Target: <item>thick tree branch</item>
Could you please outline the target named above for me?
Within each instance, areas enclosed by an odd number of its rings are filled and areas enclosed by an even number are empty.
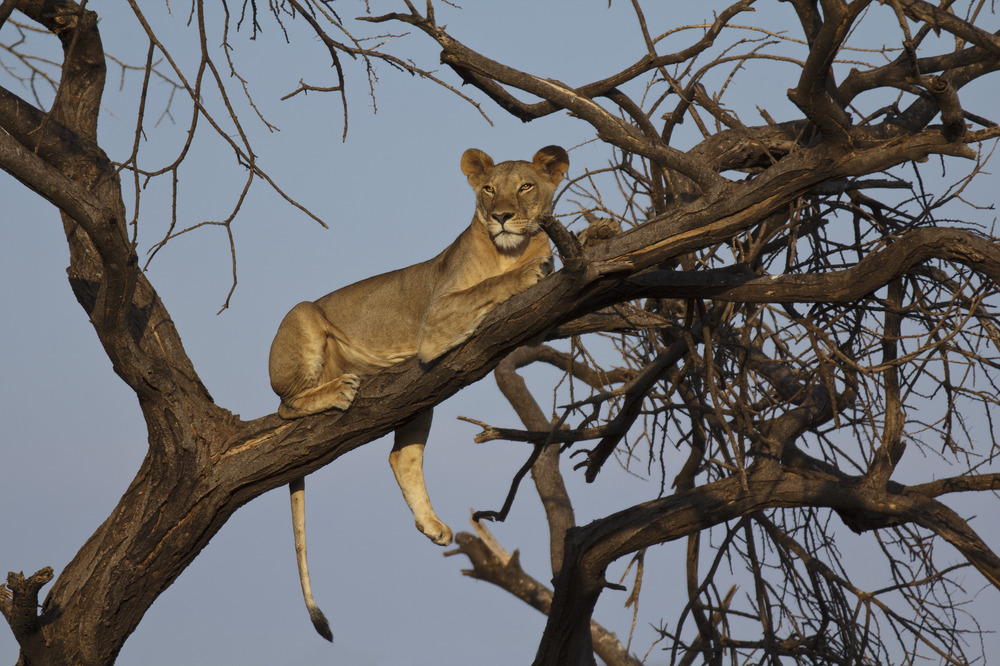
[[[711,526],[767,509],[810,506],[852,511],[869,511],[887,515],[928,529],[949,541],[996,587],[1000,590],[1000,560],[964,521],[948,508],[913,492],[892,493],[857,484],[846,483],[821,473],[804,471],[786,472],[773,466],[750,471],[745,491],[740,491],[741,478],[734,476],[694,489],[630,508],[571,531],[567,539],[566,562],[556,581],[552,609],[535,665],[585,663],[590,647],[588,625],[580,623],[588,618],[601,591],[604,570],[614,560],[645,547],[695,534]]]
[[[4,129],[0,127],[0,168],[15,177],[24,185],[46,199],[69,216],[85,230],[98,247],[106,249],[111,255],[108,260],[124,261],[128,257],[120,257],[121,251],[128,248],[127,240],[107,236],[120,231],[115,222],[114,215],[87,191],[56,168],[48,164],[35,154],[31,152]]]
[[[649,297],[672,298],[710,298],[721,301],[767,303],[845,303],[859,299],[904,275],[922,263],[934,259],[956,262],[970,267],[993,281],[1000,281],[1000,250],[995,243],[975,233],[956,229],[935,227],[910,231],[880,249],[868,254],[854,266],[838,271],[822,273],[768,275],[762,276],[733,269],[688,272],[678,271],[652,271],[622,280],[618,297],[625,299]]]
[[[20,172],[52,202],[67,206],[64,224],[70,249],[70,280],[77,296],[92,321],[116,371],[141,397],[160,388],[172,393],[178,381],[203,405],[212,402],[199,382],[170,319],[145,276],[140,274],[125,226],[126,219],[119,181],[106,155],[96,145],[96,127],[104,81],[104,56],[95,14],[68,0],[57,3],[23,0],[18,9],[59,36],[65,47],[63,78],[51,113],[45,114],[5,90],[0,89],[0,124],[7,132],[1,139],[7,147],[5,162],[19,161]]]

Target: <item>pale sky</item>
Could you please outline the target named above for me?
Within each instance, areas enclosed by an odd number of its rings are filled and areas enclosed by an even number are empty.
[[[250,111],[240,117],[269,176],[331,227],[326,231],[257,182],[234,227],[240,279],[229,309],[216,317],[231,285],[229,242],[223,230],[212,226],[172,241],[153,259],[148,275],[172,315],[199,374],[217,402],[248,419],[271,413],[278,405],[267,379],[267,350],[278,323],[290,306],[361,278],[429,258],[449,244],[471,219],[474,198],[458,167],[462,150],[478,146],[498,160],[529,159],[538,148],[553,143],[572,149],[593,138],[590,128],[562,113],[528,124],[512,119],[469,87],[495,125],[449,91],[377,64],[376,115],[360,65],[345,59],[351,84],[349,137],[341,143],[342,109],[334,94],[311,94],[278,101],[304,78],[313,85],[333,85],[327,50],[289,23],[292,45],[266,16],[263,35],[250,42],[248,33],[230,34],[235,60],[264,116],[282,131],[269,134]],[[314,594],[333,626],[335,644],[319,639],[309,622],[298,585],[286,489],[270,492],[239,510],[181,577],[156,601],[122,651],[118,664],[152,666],[191,664],[505,665],[532,661],[545,618],[504,591],[460,575],[469,564],[462,555],[450,558],[416,531],[386,461],[391,442],[383,438],[339,459],[307,480],[310,567]],[[55,209],[1,173],[0,279],[1,339],[0,573],[63,567],[109,513],[136,472],[145,452],[145,430],[134,394],[116,377],[65,277],[68,255]],[[439,2],[438,18],[456,38],[498,60],[575,85],[601,78],[640,58],[644,48],[628,3],[550,1],[491,3],[472,0],[460,11]],[[477,427],[454,420],[459,414],[510,427],[520,427],[489,377],[437,408],[426,463],[427,486],[438,513],[455,531],[468,530],[469,509],[499,508],[512,476],[530,452],[524,443],[472,443]],[[246,174],[228,148],[202,128],[204,141],[181,170],[181,226],[227,217]],[[683,587],[683,542],[650,550],[633,651],[643,655],[656,636],[648,624],[675,617],[671,601]],[[657,496],[659,476],[644,480],[609,464],[591,486],[564,464],[579,524]],[[545,518],[530,483],[524,483],[508,521],[493,530],[507,550],[519,549],[525,570],[543,582],[550,578]],[[132,147],[138,74],[130,73],[118,91],[121,70],[111,65],[100,130],[102,145],[115,161],[124,159]],[[122,60],[140,65],[147,45],[125,3],[96,0],[87,5],[100,14],[105,49]],[[166,88],[155,87],[144,148],[152,168],[175,154],[190,115],[182,99],[156,127]],[[165,178],[144,191],[139,226],[140,257],[164,234],[169,220]],[[158,13],[159,3],[142,3],[175,56],[189,65],[197,34],[185,26],[188,9],[173,2],[174,18]],[[745,97],[747,109],[765,104],[778,121],[791,114],[783,92],[795,84],[796,69],[775,63],[766,77],[739,82],[749,96],[758,85],[774,87],[774,98]],[[655,32],[703,20],[729,3],[670,2],[646,11]],[[632,620],[622,592],[605,591],[594,618],[625,638]],[[607,152],[593,144],[570,150],[570,176],[606,165]],[[437,49],[423,34],[413,34],[401,51],[426,68],[438,68]],[[1000,614],[1000,592],[986,588],[975,609],[986,627]],[[0,663],[16,662],[18,645],[6,628],[0,630]],[[788,5],[780,5],[765,24],[797,31]],[[540,404],[549,406],[552,374],[532,375]],[[850,558],[873,540],[847,534],[843,548]],[[973,522],[994,548],[1000,548],[1000,528]],[[361,6],[337,5],[343,17],[361,13]],[[228,80],[230,95],[240,97],[239,83]],[[213,54],[221,71],[227,71],[221,51]],[[400,9],[394,3],[380,3],[375,11]],[[970,572],[970,589],[986,584]],[[964,506],[963,515],[991,513]],[[648,663],[666,663],[655,650]],[[222,40],[219,24],[209,41]],[[623,561],[607,578],[622,575]],[[449,69],[440,76],[456,84]]]

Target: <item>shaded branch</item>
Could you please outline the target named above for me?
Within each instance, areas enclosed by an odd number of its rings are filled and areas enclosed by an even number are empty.
[[[974,25],[947,11],[923,0],[894,0],[902,6],[907,15],[919,22],[925,23],[937,30],[944,30],[991,53],[995,56],[1000,56],[1000,36],[987,32]]]
[[[990,490],[1000,490],[1000,472],[990,474],[981,474],[940,479],[925,483],[912,485],[908,488],[911,492],[931,497],[937,497],[944,494]]]
[[[847,269],[822,273],[769,275],[761,276],[735,268],[691,272],[675,271],[651,271],[624,280],[618,296],[623,299],[650,297],[675,298],[710,298],[721,301],[767,303],[842,303],[856,300],[902,276],[920,264],[932,259],[951,261],[966,265],[994,281],[1000,280],[1000,248],[987,239],[972,232],[957,229],[937,227],[911,230],[880,249],[867,254],[855,265]]]
[[[550,589],[527,574],[521,567],[518,552],[509,554],[500,546],[484,524],[472,520],[477,535],[461,532],[455,535],[456,550],[447,552],[446,556],[461,554],[467,556],[473,568],[462,572],[464,575],[493,584],[523,601],[540,612],[547,615],[550,609],[553,594]],[[616,635],[592,620],[589,625],[595,652],[608,666],[639,666],[642,662],[628,653]]]
[[[746,488],[741,492],[741,478],[734,476],[665,498],[638,505],[571,531],[568,537],[565,564],[556,581],[552,606],[536,665],[581,663],[590,650],[589,633],[584,622],[590,615],[601,591],[604,570],[614,560],[643,548],[684,537],[733,519],[767,509],[813,506],[852,511],[870,511],[917,524],[941,536],[954,546],[996,587],[1000,590],[1000,560],[964,521],[943,505],[911,492],[896,493],[844,482],[821,473],[803,471],[783,472],[773,466],[749,470]]]
[[[816,126],[827,141],[837,144],[848,144],[849,140],[851,122],[845,110],[833,95],[835,88],[832,65],[858,14],[867,6],[868,2],[856,1],[849,6],[842,2],[830,1],[822,3],[823,11],[822,22],[813,22],[820,27],[810,34],[810,49],[796,88],[788,90],[788,97]],[[794,2],[797,8],[804,3]]]

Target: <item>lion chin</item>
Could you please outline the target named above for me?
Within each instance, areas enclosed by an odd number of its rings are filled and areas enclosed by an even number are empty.
[[[528,239],[525,235],[503,230],[492,236],[493,243],[501,250],[507,252],[514,252],[520,250],[527,243]]]

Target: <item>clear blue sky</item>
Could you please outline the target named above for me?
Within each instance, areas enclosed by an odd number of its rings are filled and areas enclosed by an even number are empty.
[[[277,100],[304,79],[315,86],[333,84],[326,49],[291,25],[292,45],[266,17],[263,34],[251,42],[245,33],[231,35],[238,69],[250,82],[258,107],[281,132],[268,133],[250,111],[240,114],[265,170],[291,195],[331,226],[325,230],[257,182],[235,225],[239,283],[228,310],[216,317],[232,281],[228,240],[221,228],[209,227],[172,241],[153,259],[148,275],[169,309],[199,373],[218,403],[250,419],[276,410],[267,377],[266,354],[277,323],[290,306],[360,278],[428,258],[448,244],[470,221],[474,199],[458,167],[462,150],[478,146],[498,159],[528,159],[540,146],[555,143],[571,149],[593,138],[589,128],[563,113],[525,125],[483,101],[494,126],[450,92],[377,63],[376,115],[359,65],[349,61],[350,131],[343,144],[341,101],[331,93]],[[120,665],[216,664],[495,665],[531,662],[545,618],[503,591],[461,576],[465,557],[450,558],[416,531],[386,462],[391,443],[387,439],[369,444],[308,478],[309,548],[314,591],[337,636],[332,646],[315,635],[302,603],[295,567],[287,495],[281,488],[243,507],[172,587],[155,603],[121,653]],[[145,430],[134,395],[118,380],[66,281],[67,250],[56,210],[1,173],[0,282],[1,421],[0,572],[63,567],[111,510],[131,480],[145,452]],[[627,2],[470,2],[462,12],[439,2],[438,18],[457,38],[499,60],[571,83],[584,83],[616,71],[643,55],[642,41]],[[488,377],[438,408],[427,460],[427,483],[439,515],[456,530],[468,529],[469,510],[498,507],[528,451],[523,444],[472,444],[477,427],[454,420],[460,414],[515,428],[517,422]],[[181,170],[181,225],[225,218],[238,195],[244,174],[223,142],[209,138],[205,138]],[[660,479],[644,481],[608,465],[595,485],[584,485],[565,465],[580,524],[656,495]],[[519,548],[526,571],[548,581],[548,546],[540,504],[527,483],[506,523],[493,531],[508,550]],[[654,636],[646,624],[671,615],[670,600],[683,579],[674,564],[683,561],[683,543],[650,552],[634,651],[644,653]],[[138,74],[128,73],[119,92],[120,71],[112,65],[100,131],[104,148],[118,161],[131,150]],[[125,5],[96,0],[106,51],[127,62],[141,64],[147,46]],[[176,153],[190,114],[182,99],[156,127],[166,87],[155,86],[144,149],[154,167]],[[774,63],[766,78],[745,81],[746,109],[764,105],[780,120],[796,69]],[[188,9],[175,4],[172,18],[156,3],[142,3],[175,56],[190,66],[197,33],[185,27]],[[170,218],[163,179],[143,192],[139,230],[140,254],[163,236]],[[646,10],[655,32],[700,21],[725,4],[669,2]],[[625,637],[631,621],[624,594],[607,591],[594,618]],[[607,158],[598,145],[571,150],[571,175],[602,166]],[[423,34],[408,36],[405,51],[426,68],[437,68],[437,51]],[[794,28],[787,5],[744,22]],[[987,626],[1000,609],[998,592],[987,589],[978,607]],[[0,628],[0,663],[14,663],[18,648],[8,630]],[[537,376],[538,399],[547,401],[549,376]],[[973,523],[999,548],[1000,530]],[[847,553],[871,541],[845,535]],[[362,12],[359,5],[338,7],[344,17]],[[239,85],[228,79],[230,95],[240,97]],[[759,85],[773,87],[774,94],[761,98]],[[217,65],[226,72],[223,54],[215,52]],[[222,40],[218,23],[209,41]],[[206,101],[219,114],[217,98]],[[972,588],[983,584],[969,573]]]

